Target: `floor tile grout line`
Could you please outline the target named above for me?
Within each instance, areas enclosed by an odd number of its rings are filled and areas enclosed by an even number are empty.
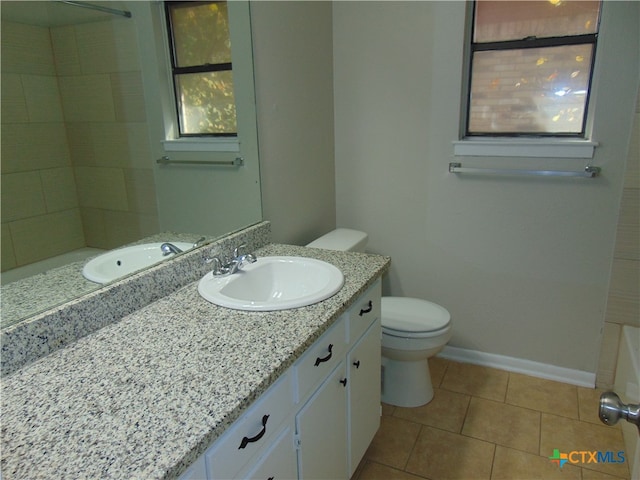
[[[558,415],[553,413],[534,408],[511,403],[501,402],[500,401],[479,396],[466,394],[471,398],[475,398],[479,400],[484,401],[499,403],[503,404],[507,406],[521,409],[540,414],[545,413],[558,416],[564,418],[572,420],[579,420],[572,417],[567,417],[562,415]],[[586,421],[583,423],[592,423]],[[458,391],[454,393],[459,393]]]
[[[498,445],[494,443],[494,447],[493,454],[490,471],[489,475],[489,479],[491,479],[493,477],[493,473],[494,467],[496,460],[497,449]]]
[[[541,455],[542,451],[541,452],[542,442],[542,414],[540,411],[538,414],[538,454]]]
[[[471,403],[474,397],[470,395],[468,399],[467,405],[465,411],[464,417],[462,422],[461,423],[460,429],[458,433],[459,433],[461,436],[464,429],[464,427],[468,419],[469,413],[469,411],[471,407]]]
[[[423,478],[428,478],[421,475],[407,471],[406,469],[412,456],[416,453],[416,448],[420,435],[425,433],[428,428],[438,430],[450,434],[457,435],[491,444],[494,448],[491,466],[491,476],[494,472],[498,446],[541,458],[548,458],[546,454],[542,455],[541,449],[542,445],[542,423],[543,415],[553,416],[586,425],[593,425],[598,423],[582,420],[580,412],[581,407],[590,407],[589,403],[580,401],[581,396],[578,388],[572,388],[577,407],[577,417],[563,415],[556,412],[551,412],[536,408],[514,404],[508,402],[509,389],[512,385],[511,372],[507,372],[507,384],[502,401],[495,398],[489,398],[464,392],[460,392],[443,387],[447,373],[450,373],[450,362],[445,361],[439,380],[433,384],[441,390],[463,395],[468,399],[461,426],[459,430],[450,430],[443,427],[435,426],[419,421],[398,417],[419,427],[418,435],[411,446],[407,459],[402,469],[394,466],[387,467]],[[527,450],[523,450],[512,446],[502,445],[481,438],[477,438],[467,434],[463,434],[464,427],[469,418],[471,402],[474,398],[511,406],[537,413],[537,454]],[[396,416],[397,410],[394,406],[390,416]],[[584,477],[584,468],[580,467],[580,478]],[[614,474],[612,478],[621,479],[625,477],[618,477]],[[586,469],[590,472],[598,472],[598,470]]]
[[[591,473],[598,473],[608,475],[617,480],[629,480],[630,478],[631,472],[629,472],[626,476],[622,477],[619,476],[615,474],[610,473],[606,473],[596,469],[591,468],[587,466],[582,465],[581,467],[580,465],[581,473],[585,471],[585,470]],[[628,463],[627,466],[628,468]]]
[[[542,457],[546,457],[547,456],[540,453],[534,453],[525,449],[520,448],[509,445],[505,445],[492,441],[481,438],[475,437],[468,434],[451,432],[451,431],[436,427],[431,427],[439,430],[446,432],[454,434],[459,435],[466,438],[483,442],[493,444],[493,445],[519,452],[531,455]],[[540,451],[540,445],[538,448],[538,452]],[[540,435],[537,436],[540,437]]]
[[[507,400],[511,379],[512,372],[493,367],[484,366],[483,368],[494,371],[507,373],[507,387],[505,391],[504,400],[500,401],[493,398],[488,398],[467,392],[463,392],[440,386],[438,388],[451,392],[470,396],[506,404],[509,405],[543,413],[547,413],[561,417],[576,420],[584,421],[587,423],[594,423],[592,422],[588,422],[580,418],[580,402],[578,394],[578,386],[563,382],[536,377],[525,374],[518,374],[523,376],[565,385],[574,388],[576,404],[577,408],[576,417],[563,415],[556,412],[549,412],[542,410],[513,403]],[[447,360],[447,371],[451,361]],[[596,389],[590,389],[583,387],[588,390],[598,390]]]
[[[419,439],[423,429],[428,426],[418,423],[416,424],[421,426],[412,445],[406,460],[402,469],[403,473],[404,472],[408,471],[406,469],[410,459],[414,452]],[[417,422],[412,422],[415,423]]]
[[[507,377],[507,386],[505,390],[504,402],[505,404],[509,404],[507,401],[509,394],[509,389],[511,385],[512,377],[512,372],[508,372]]]
[[[510,446],[502,445],[482,439],[476,439],[467,435],[459,434],[462,436],[488,443],[494,446],[494,454],[491,466],[492,473],[493,471],[498,446],[507,449],[542,458],[547,458],[547,455],[537,454]],[[383,462],[367,459],[366,462],[373,463],[384,466],[388,468],[410,474],[417,477],[429,480],[429,478],[407,470],[408,462],[415,449],[417,442],[417,437],[412,447],[406,462],[402,468],[384,463]],[[420,426],[419,436],[421,431],[425,428],[430,428],[454,435],[457,433],[437,427],[420,424],[417,422],[409,422]],[[630,477],[620,477],[614,474],[608,473],[613,479],[626,480]],[[586,468],[587,471],[598,473],[603,473],[597,470]],[[580,467],[581,473],[586,467]]]

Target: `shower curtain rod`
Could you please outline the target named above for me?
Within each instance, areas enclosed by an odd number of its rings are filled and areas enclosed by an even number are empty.
[[[80,1],[64,0],[57,0],[61,3],[79,7],[86,8],[103,12],[115,15],[123,16],[129,18],[133,17],[132,16],[131,12],[125,10],[121,10],[105,7],[84,2]]]

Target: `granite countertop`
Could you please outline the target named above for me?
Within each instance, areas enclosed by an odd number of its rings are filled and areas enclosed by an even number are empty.
[[[2,380],[2,475],[4,479],[71,478],[176,478],[260,395],[347,309],[351,302],[387,270],[390,262],[389,257],[270,244],[256,251],[257,256],[276,255],[306,256],[327,261],[339,267],[345,275],[345,285],[336,295],[320,303],[302,308],[272,312],[240,312],[213,305],[199,296],[195,282],[76,342],[26,366]]]
[[[95,255],[18,280],[0,286],[0,294],[2,301],[2,315],[0,321],[0,327],[4,328],[25,318],[100,288],[104,285],[86,280],[82,273],[82,269],[87,262],[100,254],[96,253]],[[138,244],[169,241],[183,241],[192,243],[201,236],[194,234],[167,232],[162,232],[117,248]]]

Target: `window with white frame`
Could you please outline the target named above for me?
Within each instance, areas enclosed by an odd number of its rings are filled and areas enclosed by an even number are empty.
[[[175,95],[176,114],[179,137],[237,137],[236,103],[234,93],[234,82],[232,66],[228,6],[226,1],[166,1],[165,8],[171,63],[171,70]]]
[[[473,17],[469,44],[466,116],[462,134],[466,138],[493,137],[564,137],[585,138],[589,99],[598,32],[601,2],[574,0],[499,1],[477,0],[473,3]]]

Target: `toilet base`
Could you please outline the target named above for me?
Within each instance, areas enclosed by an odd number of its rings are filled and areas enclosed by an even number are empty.
[[[382,392],[381,399],[383,403],[403,407],[415,407],[424,405],[430,402],[434,395],[428,363],[428,359],[413,361],[404,361],[394,360],[382,357]]]

